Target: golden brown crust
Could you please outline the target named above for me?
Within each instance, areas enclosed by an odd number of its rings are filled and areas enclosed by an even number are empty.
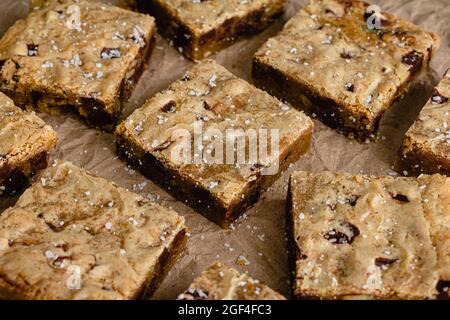
[[[198,277],[194,281],[186,291],[177,298],[180,300],[286,300],[283,296],[257,280],[253,279],[246,274],[241,274],[236,270],[221,263],[215,263],[207,269]]]
[[[135,165],[150,178],[163,185],[179,199],[186,200],[219,224],[226,225],[257,200],[263,189],[271,185],[281,172],[291,163],[295,161],[308,149],[313,129],[313,122],[302,113],[283,104],[263,91],[238,78],[212,60],[206,60],[196,66],[180,81],[175,82],[165,91],[156,95],[117,127],[116,131],[118,151],[121,156]],[[265,128],[269,137],[274,129],[279,135],[279,152],[274,151],[266,155],[259,154],[257,163],[250,163],[249,159],[244,163],[238,162],[236,154],[231,163],[225,160],[226,150],[220,158],[206,159],[206,152],[200,152],[201,163],[193,157],[187,162],[174,161],[172,153],[179,147],[179,130],[188,131],[191,139],[187,142],[192,154],[196,152],[194,124],[203,126],[204,138],[209,130],[218,130],[226,142],[227,130],[240,129],[244,133],[251,129],[257,136],[260,128]],[[202,142],[206,149],[214,141],[210,138]],[[265,175],[260,173],[269,168],[274,168],[275,172]]]
[[[291,177],[289,196],[291,200],[288,208],[289,236],[291,240],[295,277],[293,283],[294,296],[298,298],[311,297],[322,299],[345,299],[364,296],[373,299],[432,299],[447,294],[447,292],[438,292],[439,283],[446,283],[450,279],[448,259],[449,249],[448,223],[449,215],[450,180],[442,175],[422,176],[417,179],[406,178],[355,176],[348,174],[294,172]]]
[[[447,175],[450,175],[450,78],[450,72],[447,71],[440,83],[435,89],[430,99],[420,113],[418,118],[407,132],[401,149],[401,153],[398,168],[406,175],[416,175],[424,173],[429,174],[439,173]]]
[[[158,284],[185,244],[185,234],[184,219],[172,211],[147,200],[99,177],[94,176],[70,163],[61,162],[55,164],[37,177],[35,183],[20,198],[15,206],[5,211],[0,218],[0,296],[4,298],[41,299],[132,299],[143,295],[148,296],[155,290]]]
[[[47,159],[47,154],[55,147],[57,140],[56,132],[34,113],[27,113],[16,107],[10,98],[0,92],[0,196],[4,191],[13,192],[18,188],[38,169],[42,169],[46,167]]]
[[[382,114],[405,92],[412,80],[428,67],[429,60],[440,44],[439,37],[433,33],[426,32],[409,22],[383,12],[381,18],[382,27],[378,30],[369,30],[366,24],[369,16],[366,12],[368,4],[361,1],[351,0],[311,0],[309,4],[288,22],[281,33],[267,41],[256,53],[254,59],[254,76],[259,84],[280,97],[289,100],[293,105],[316,115],[327,124],[361,140],[375,138]]]
[[[140,11],[149,13],[156,18],[159,29],[165,37],[169,38],[178,49],[187,57],[195,61],[203,59],[235,42],[238,37],[252,34],[263,30],[276,18],[284,12],[285,0],[254,0],[250,1],[232,0],[211,0],[207,1],[173,0],[166,1],[160,0],[138,0],[138,7]]]
[[[48,113],[66,107],[73,108],[94,125],[104,127],[115,123],[121,111],[122,100],[126,99],[139,76],[150,53],[156,31],[155,21],[152,17],[105,4],[89,1],[62,0],[64,1],[49,1],[46,5],[31,12],[23,19],[17,21],[6,33],[0,41],[0,89],[12,97],[17,105],[31,107]]]

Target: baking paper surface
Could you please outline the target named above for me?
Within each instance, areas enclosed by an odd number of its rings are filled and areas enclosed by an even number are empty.
[[[194,278],[214,261],[221,261],[260,280],[286,296],[289,291],[286,241],[285,236],[285,203],[289,173],[295,170],[320,171],[324,170],[381,175],[393,174],[392,165],[396,159],[403,136],[431,94],[432,88],[450,65],[450,0],[372,0],[371,3],[379,5],[383,11],[388,11],[410,20],[430,31],[438,32],[443,43],[427,76],[416,82],[410,92],[385,115],[380,128],[382,138],[378,143],[360,144],[345,137],[315,120],[315,130],[313,142],[309,152],[289,169],[242,219],[234,224],[234,229],[224,230],[182,203],[175,200],[163,190],[138,173],[132,170],[116,156],[113,135],[89,128],[74,115],[39,115],[56,129],[60,142],[50,158],[68,160],[102,177],[106,178],[171,208],[185,217],[191,234],[187,252],[171,271],[155,294],[153,299],[174,299],[187,288]],[[124,118],[156,93],[166,88],[170,83],[179,78],[193,65],[164,39],[158,36],[155,50],[144,73],[124,111]],[[286,21],[305,4],[307,0],[289,0],[285,15],[265,31],[254,37],[243,39],[212,57],[238,76],[251,82],[251,64],[252,56],[265,40],[279,32]],[[28,0],[0,0],[0,32],[1,36],[18,19],[27,14]],[[15,202],[15,198],[2,198],[0,202],[0,212]],[[244,266],[235,264],[239,256],[244,256],[250,263]],[[125,0],[107,2],[120,3]]]

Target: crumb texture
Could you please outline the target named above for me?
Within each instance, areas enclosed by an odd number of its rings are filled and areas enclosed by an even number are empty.
[[[285,300],[284,297],[267,286],[262,284],[257,280],[253,279],[245,274],[241,274],[236,270],[220,263],[215,263],[201,274],[184,293],[177,298],[180,300]]]
[[[450,179],[439,175],[416,178],[397,178],[389,177],[375,178],[345,174],[296,172],[292,174],[290,183],[292,204],[290,215],[293,232],[292,236],[295,255],[295,271],[294,292],[297,297],[340,298],[363,296],[380,299],[432,299],[442,295],[448,296],[448,289],[449,271],[449,260]]]
[[[36,179],[36,183],[22,195],[15,206],[5,211],[0,218],[0,296],[8,298],[43,299],[135,299],[154,277],[160,257],[165,254],[177,235],[184,230],[184,220],[174,212],[127,191],[101,178],[95,176],[67,162],[60,162],[45,171]]]

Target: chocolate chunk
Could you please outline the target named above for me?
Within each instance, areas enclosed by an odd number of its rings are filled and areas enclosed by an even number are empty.
[[[351,54],[345,51],[341,53],[340,56],[344,59],[349,59],[353,58]]]
[[[398,259],[397,258],[393,259],[386,258],[382,257],[379,257],[375,259],[375,264],[376,266],[381,268],[385,268],[398,261]]]
[[[181,296],[183,296],[184,297],[179,300],[204,300],[208,299],[209,292],[204,290],[196,289],[188,289],[187,293]]]
[[[436,291],[437,290],[439,294],[438,294],[437,298],[442,299],[449,299],[450,297],[450,281],[441,280],[437,283],[436,287]]]
[[[424,55],[421,53],[414,50],[410,52],[402,57],[402,62],[410,67],[409,70],[413,74],[417,72],[421,69],[423,65]]]
[[[359,196],[353,196],[347,199],[348,204],[352,205],[350,206],[355,206],[359,198]]]
[[[407,196],[406,196],[402,194],[396,193],[390,193],[391,197],[396,200],[400,202],[402,202],[406,203],[410,202]]]
[[[344,221],[339,225],[345,230],[343,230],[339,231],[335,229],[333,229],[329,231],[324,234],[324,238],[334,244],[351,244],[354,240],[360,233],[358,228],[354,225],[348,222]]]
[[[202,121],[206,122],[210,120],[209,116],[207,115],[206,115],[200,114],[202,115],[196,115],[196,120],[198,121]]]
[[[112,59],[119,58],[121,57],[121,53],[119,49],[117,48],[103,48],[100,55],[101,59],[107,60],[108,59]]]
[[[348,84],[344,84],[346,85],[344,86],[347,91],[350,92],[354,92],[354,85],[351,83],[346,83]]]
[[[32,57],[33,56],[37,56],[38,54],[38,50],[39,46],[37,45],[31,44],[27,44],[27,52],[28,56]]]
[[[448,102],[449,98],[442,95],[442,93],[441,95],[437,89],[435,89],[431,98],[432,103],[435,104],[443,104]]]
[[[176,110],[176,102],[172,100],[168,102],[160,109],[161,112],[168,113],[174,113]]]

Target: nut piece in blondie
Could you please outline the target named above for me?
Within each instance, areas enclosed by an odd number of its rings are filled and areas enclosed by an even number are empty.
[[[255,54],[253,64],[253,75],[257,84],[275,95],[316,116],[326,124],[360,141],[376,139],[381,117],[385,111],[406,92],[412,81],[427,68],[432,55],[440,45],[440,40],[436,34],[424,31],[410,22],[398,18],[388,13],[380,12],[378,7],[356,0],[310,0],[309,4],[290,20],[278,35],[268,40]]]
[[[0,90],[10,96],[18,106],[36,109],[45,112],[66,109],[74,109],[92,125],[108,129],[114,125],[121,112],[122,104],[128,97],[143,70],[153,44],[156,30],[155,23],[152,17],[93,1],[84,1],[63,0],[59,1],[49,1],[43,6],[31,11],[26,17],[17,21],[6,33],[0,41]]]
[[[202,273],[191,285],[185,292],[178,297],[179,300],[285,300],[285,298],[281,295],[267,286],[252,278],[245,274],[241,274],[236,270],[220,263],[215,263]]]
[[[150,179],[163,186],[176,198],[191,205],[210,219],[223,226],[227,225],[257,201],[262,191],[271,185],[288,165],[298,159],[309,147],[313,129],[313,123],[306,115],[282,103],[265,92],[240,79],[212,60],[205,60],[198,64],[180,80],[175,82],[166,90],[156,95],[119,125],[116,131],[118,154],[137,168]]]
[[[438,173],[450,176],[450,75],[450,71],[447,71],[439,85],[435,89],[432,96],[419,115],[418,118],[406,134],[401,150],[401,156],[398,167],[400,171],[402,171],[407,175],[416,175],[424,173],[431,174]]]
[[[84,300],[99,299],[130,299],[151,296],[186,244],[184,220],[173,211],[151,202],[104,179],[94,176],[70,163],[60,162],[42,172],[37,178],[35,184],[22,195],[15,206],[3,212],[0,218],[0,299],[80,299]]]
[[[230,45],[239,37],[256,33],[266,28],[273,20],[282,15],[286,0],[210,0],[206,1],[196,0],[137,0],[139,11],[151,13],[156,19],[159,31],[173,42],[173,45],[183,52],[185,56],[193,60],[200,60]]]
[[[298,298],[307,297],[326,299],[345,299],[358,298],[381,299],[424,299],[447,298],[450,276],[450,179],[440,175],[429,176],[423,175],[419,178],[372,177],[359,175],[355,176],[348,174],[295,172],[291,175],[288,199],[288,232],[293,273],[293,295]]]
[[[21,190],[27,183],[29,178],[38,170],[47,167],[48,157],[48,153],[55,147],[57,140],[56,132],[33,112],[29,113],[23,111],[14,105],[13,101],[0,92],[0,196],[3,194],[14,194]]]

